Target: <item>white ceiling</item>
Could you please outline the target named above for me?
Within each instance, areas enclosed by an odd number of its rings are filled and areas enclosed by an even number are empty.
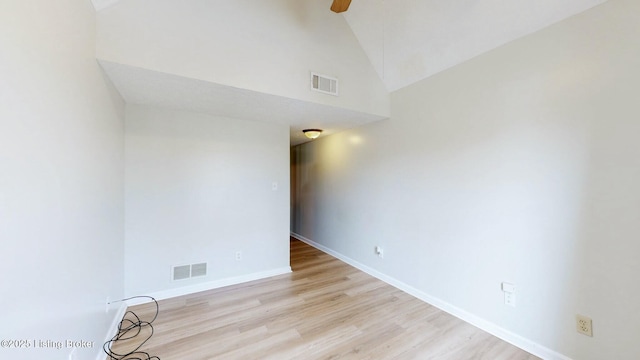
[[[507,43],[602,3],[607,0],[353,0],[350,8],[344,15],[355,35],[389,91],[397,90]]]
[[[126,102],[134,104],[150,105],[173,109],[211,114],[224,117],[289,125],[291,146],[310,141],[302,133],[303,129],[309,127],[323,129],[323,135],[328,135],[371,122],[382,120],[383,117],[325,105],[216,84],[211,82],[158,72],[105,61],[98,61]]]
[[[389,91],[395,91],[507,43],[602,3],[607,0],[353,0],[350,9],[343,15],[364,51]],[[208,113],[228,117],[287,124],[291,125],[291,145],[306,141],[301,132],[303,122],[325,129],[327,135],[370,122],[380,120],[378,116],[211,83],[108,62],[100,62],[126,101]],[[122,0],[92,0],[97,11],[104,9]],[[326,2],[327,13],[332,0],[317,0]]]

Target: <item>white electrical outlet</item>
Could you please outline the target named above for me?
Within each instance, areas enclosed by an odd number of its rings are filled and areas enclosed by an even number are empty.
[[[378,257],[383,258],[384,256],[384,252],[382,247],[380,246],[376,246],[375,248],[375,252]]]
[[[237,261],[241,261],[242,259],[242,252],[240,251],[236,251],[235,256],[235,260]]]
[[[501,284],[501,288],[504,294],[504,303],[509,306],[514,307],[516,307],[516,300],[515,285],[511,283],[503,282]]]
[[[576,315],[576,326],[577,332],[590,337],[593,337],[592,326],[592,319],[588,317],[581,315]]]
[[[504,292],[504,300],[505,304],[512,307],[516,307],[516,294],[511,292]]]

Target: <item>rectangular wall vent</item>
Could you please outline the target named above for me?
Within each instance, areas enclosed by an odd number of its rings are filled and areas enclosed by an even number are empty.
[[[207,273],[207,263],[200,263],[198,264],[192,264],[191,267],[191,277],[205,276]]]
[[[190,265],[184,265],[182,266],[177,266],[173,267],[173,280],[181,280],[190,278]]]
[[[319,74],[311,72],[311,89],[323,93],[338,96],[338,79],[324,75]]]
[[[172,268],[172,280],[176,281],[177,280],[181,280],[188,279],[194,277],[207,276],[207,263],[198,263],[197,264],[174,266]]]

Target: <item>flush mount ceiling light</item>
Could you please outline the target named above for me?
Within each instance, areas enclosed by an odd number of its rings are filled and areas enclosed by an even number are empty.
[[[322,130],[318,129],[307,129],[303,130],[303,132],[305,135],[307,137],[311,139],[315,139],[320,136],[320,135],[322,132]]]

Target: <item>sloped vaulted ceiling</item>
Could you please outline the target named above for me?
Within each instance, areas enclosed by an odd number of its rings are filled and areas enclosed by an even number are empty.
[[[606,1],[603,0],[447,0],[353,0],[350,9],[344,15],[351,28],[390,92],[406,86],[470,59],[475,56],[548,26]]]
[[[247,103],[263,104],[265,110],[277,110],[282,116],[264,116],[265,120],[290,124],[292,145],[304,141],[300,131],[303,127],[323,127],[328,134],[389,117],[389,93],[604,2],[600,0],[353,0],[349,11],[339,15],[328,11],[332,0],[92,0],[98,14],[97,57],[126,100],[218,114],[223,109],[227,117],[260,118],[256,112],[246,111]],[[309,70],[340,78],[340,97],[335,97],[309,92]],[[224,94],[225,102],[215,103],[206,93]],[[154,86],[144,86],[140,81],[154,82]],[[175,86],[178,82],[182,91],[177,95]],[[239,93],[244,101],[232,101]]]
[[[231,1],[209,0],[124,0],[103,9],[97,13],[97,37],[96,56],[127,102],[194,111],[235,118],[282,123],[290,125],[292,145],[305,140],[301,129],[319,127],[327,134],[390,117],[390,100],[388,92],[343,17],[328,10],[326,2],[315,0],[237,0]],[[339,97],[310,90],[312,71],[339,79]]]

